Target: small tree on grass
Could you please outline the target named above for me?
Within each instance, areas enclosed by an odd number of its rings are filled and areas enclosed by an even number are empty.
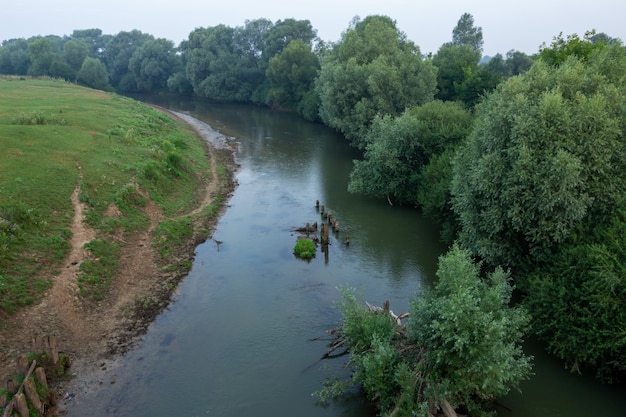
[[[322,399],[342,393],[348,385],[357,384],[362,388],[367,398],[378,406],[381,415],[399,417],[434,415],[439,408],[449,414],[454,408],[475,417],[489,415],[488,409],[495,398],[503,396],[531,375],[531,358],[522,353],[521,344],[528,322],[528,317],[522,307],[509,307],[512,288],[509,284],[509,274],[499,269],[489,274],[486,279],[480,277],[480,264],[473,263],[468,252],[455,246],[449,253],[441,257],[437,274],[439,279],[434,289],[422,295],[412,303],[409,322],[406,328],[398,323],[387,308],[376,311],[359,304],[351,291],[345,291],[341,308],[344,321],[340,334],[351,355],[351,364],[354,369],[349,381],[330,381],[318,394]]]

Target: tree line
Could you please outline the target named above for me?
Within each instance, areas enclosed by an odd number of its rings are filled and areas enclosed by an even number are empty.
[[[91,87],[129,93],[142,92],[193,95],[209,99],[259,104],[298,112],[308,120],[319,121],[341,132],[362,154],[350,174],[349,191],[386,199],[391,204],[416,206],[442,224],[442,238],[454,246],[449,255],[441,260],[447,280],[468,273],[476,280],[496,281],[503,300],[514,283],[532,320],[513,320],[511,326],[531,322],[531,330],[574,371],[592,370],[603,381],[615,381],[626,373],[626,176],[626,51],[621,41],[591,30],[583,36],[560,34],[531,57],[516,50],[487,59],[482,56],[483,33],[466,12],[452,31],[452,39],[428,57],[386,16],[355,17],[336,43],[323,42],[308,20],[251,20],[239,27],[218,26],[195,29],[179,46],[136,30],[107,36],[97,29],[78,30],[65,37],[50,36],[4,41],[0,49],[0,73],[7,74],[59,77]],[[517,365],[486,346],[479,363],[505,364],[518,370],[517,381],[527,376],[526,357],[519,356]],[[435,316],[440,297],[430,305],[417,304],[416,310]],[[486,398],[502,392],[502,384],[494,382],[494,391],[472,393]],[[507,303],[500,301],[482,319],[501,313]],[[494,289],[480,287],[472,295],[476,301]],[[376,338],[377,349],[384,351],[393,340]],[[447,399],[449,386],[438,386],[435,394]],[[520,333],[510,328],[511,344],[521,341]],[[418,324],[425,339],[432,330],[427,323]],[[447,341],[436,348],[443,351],[454,343]],[[466,391],[459,400],[469,402]]]

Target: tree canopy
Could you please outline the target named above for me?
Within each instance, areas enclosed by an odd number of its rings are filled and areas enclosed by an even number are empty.
[[[323,398],[339,394],[350,384],[359,384],[367,396],[377,407],[381,416],[410,417],[436,415],[438,409],[452,407],[476,417],[488,415],[494,398],[503,396],[530,376],[532,359],[522,353],[521,344],[530,319],[523,307],[509,307],[512,290],[509,274],[498,268],[483,278],[480,273],[481,265],[472,261],[469,253],[454,245],[451,250],[440,258],[437,274],[439,279],[432,291],[428,291],[412,302],[407,326],[400,326],[387,307],[379,309],[368,308],[359,303],[353,291],[345,289],[341,308],[343,319],[340,334],[351,353],[351,364],[354,371],[348,381],[328,381],[326,388],[317,393]]]
[[[474,25],[474,19],[472,15],[468,13],[464,13],[460,18],[453,30],[453,37],[452,44],[458,46],[468,46],[474,51],[480,53],[482,52],[484,43],[483,38],[482,28]]]
[[[462,146],[455,161],[451,203],[460,223],[459,242],[493,265],[510,265],[515,268],[518,285],[528,296],[535,327],[554,353],[575,367],[592,366],[607,380],[616,372],[623,372],[623,329],[626,324],[624,312],[626,283],[622,272],[626,264],[616,231],[624,226],[626,175],[626,58],[622,45],[609,45],[596,51],[584,60],[570,54],[558,67],[540,60],[526,73],[503,82],[479,108],[475,127],[467,142]]]
[[[385,16],[369,16],[363,20],[355,19],[351,27],[343,35],[341,40],[323,60],[317,84],[317,90],[321,99],[320,115],[324,123],[339,130],[358,147],[365,147],[364,139],[371,124],[377,115],[387,115],[396,116],[402,113],[406,108],[425,103],[433,99],[436,87],[436,71],[429,61],[423,60],[418,47],[406,39],[405,34],[398,30],[394,21]]]
[[[457,103],[433,101],[406,111],[398,117],[380,116],[376,117],[365,139],[364,159],[354,161],[354,168],[350,175],[349,191],[392,199],[403,204],[417,205],[423,171],[428,165],[431,158],[457,146],[468,134],[471,123],[471,115]]]

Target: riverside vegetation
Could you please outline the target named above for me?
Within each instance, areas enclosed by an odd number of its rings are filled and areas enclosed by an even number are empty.
[[[533,57],[517,51],[482,58],[482,30],[466,12],[452,31],[452,40],[428,57],[386,16],[377,15],[354,19],[335,44],[321,41],[308,20],[249,20],[241,27],[219,26],[195,29],[176,49],[172,42],[136,31],[104,36],[99,29],[80,30],[65,38],[52,36],[9,40],[0,47],[0,73],[55,76],[97,88],[127,92],[170,92],[226,101],[247,102],[296,111],[307,119],[319,121],[341,132],[362,153],[350,174],[349,191],[387,200],[390,204],[413,206],[442,224],[442,239],[461,248],[481,265],[481,280],[500,268],[508,272],[531,319],[531,330],[571,371],[595,373],[604,383],[622,380],[626,371],[626,265],[625,260],[626,190],[626,55],[622,41],[592,30],[582,36],[558,34],[550,45],[543,44]],[[143,191],[155,179],[176,177],[181,151],[174,139],[156,146],[158,156],[136,170]],[[22,118],[34,123],[44,119],[63,132],[66,117],[57,111],[27,109]],[[123,141],[133,143],[138,131],[130,124],[106,134],[120,150]],[[49,257],[63,257],[64,231],[48,235]],[[125,214],[142,207],[142,194],[131,187],[119,194],[119,199],[129,198]],[[31,207],[18,207],[14,219],[41,226]],[[17,223],[5,219],[1,227],[10,240],[22,232]],[[109,220],[101,223],[129,222],[125,228],[142,227],[141,215]],[[115,254],[115,245],[94,241],[92,250]],[[111,190],[108,177],[91,180]],[[14,186],[27,177],[16,176],[10,185]],[[124,158],[110,159],[124,167]],[[93,189],[82,197],[89,203]],[[116,267],[102,263],[102,269]]]
[[[117,94],[94,90],[57,80],[4,77],[0,81],[0,136],[2,143],[0,158],[0,309],[1,327],[0,360],[3,377],[10,369],[14,355],[27,348],[31,337],[52,327],[64,350],[78,359],[123,350],[167,304],[178,282],[190,270],[194,247],[209,236],[219,211],[233,186],[231,175],[234,165],[231,152],[214,150],[186,124],[171,115]],[[74,222],[77,215],[83,219],[78,225],[91,231],[90,237],[73,248],[72,241],[80,231]],[[62,287],[57,300],[55,289],[60,283]],[[65,280],[67,273],[76,274]]]

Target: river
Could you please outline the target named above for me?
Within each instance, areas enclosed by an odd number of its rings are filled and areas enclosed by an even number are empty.
[[[440,243],[438,228],[413,210],[350,194],[346,190],[352,160],[358,156],[336,132],[323,126],[304,121],[297,116],[252,106],[211,103],[202,100],[150,98],[144,100],[200,119],[237,147],[236,158],[241,167],[236,176],[238,186],[212,238],[198,247],[191,273],[181,284],[172,305],[158,317],[138,346],[121,358],[121,363],[97,391],[69,403],[67,416],[177,416],[262,417],[266,416],[337,417],[375,416],[374,411],[357,395],[326,405],[319,404],[311,394],[320,387],[324,378],[341,371],[344,358],[317,361],[327,348],[325,341],[311,341],[337,325],[340,318],[335,305],[342,287],[353,287],[370,303],[382,305],[388,299],[396,312],[408,311],[410,300],[434,282],[437,258],[447,249]],[[500,416],[525,417],[544,415],[575,417],[620,415],[626,408],[622,386],[603,386],[590,378],[570,374],[534,344],[528,345],[536,358],[536,376],[522,387],[524,393],[502,398],[502,403],[513,411],[502,409]],[[320,252],[310,263],[295,258],[292,252],[298,235],[293,229],[321,220],[315,205],[316,199],[334,213],[341,226],[340,235],[333,235],[327,257]],[[346,235],[350,236],[350,246],[343,243]]]

